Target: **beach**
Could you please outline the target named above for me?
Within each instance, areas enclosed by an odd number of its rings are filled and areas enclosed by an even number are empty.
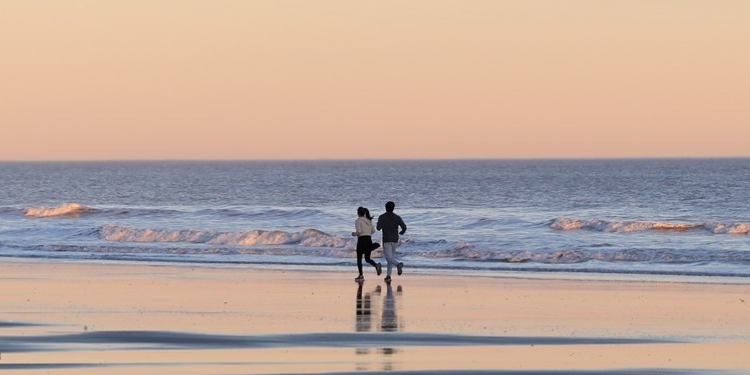
[[[695,282],[538,278],[426,274],[404,272],[389,285],[370,272],[362,284],[354,283],[352,272],[203,266],[7,261],[0,264],[0,352],[0,369],[7,373],[103,374],[116,373],[166,374],[324,373],[384,372],[407,373],[602,373],[741,373],[750,371],[750,285],[743,284]]]
[[[3,55],[0,100],[0,375],[184,374],[617,375],[750,374],[750,48],[750,1],[185,1],[5,1],[0,4]]]

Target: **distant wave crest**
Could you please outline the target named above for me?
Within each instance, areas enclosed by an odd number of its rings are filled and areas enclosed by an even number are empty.
[[[750,223],[724,223],[716,222],[694,223],[681,223],[638,221],[612,221],[612,222],[596,219],[590,220],[571,218],[557,218],[550,224],[550,228],[563,231],[586,230],[604,232],[627,233],[651,231],[683,231],[704,230],[716,234],[740,234],[745,235],[750,234]]]
[[[169,242],[202,243],[213,245],[242,246],[265,245],[297,245],[313,247],[328,247],[343,248],[352,246],[352,240],[343,237],[331,235],[316,229],[306,229],[300,232],[289,232],[277,230],[270,231],[254,230],[243,232],[220,232],[200,230],[177,230],[145,229],[113,225],[106,225],[100,230],[101,237],[107,241],[122,242]]]
[[[24,211],[25,216],[30,217],[41,218],[65,216],[78,216],[93,211],[93,209],[79,203],[65,203],[57,207],[34,207],[26,208]]]

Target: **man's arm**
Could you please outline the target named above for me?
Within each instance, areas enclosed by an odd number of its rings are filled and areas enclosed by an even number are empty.
[[[402,229],[400,233],[402,235],[406,232],[407,228],[406,224],[404,222],[400,216],[399,217],[399,225]]]
[[[382,228],[382,226],[381,217],[378,217],[378,220],[376,226],[377,230],[381,230]]]

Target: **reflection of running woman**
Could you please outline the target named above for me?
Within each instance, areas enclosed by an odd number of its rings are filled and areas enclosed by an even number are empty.
[[[395,203],[390,201],[385,204],[386,213],[379,216],[377,223],[377,229],[382,231],[383,251],[387,261],[387,274],[385,281],[390,283],[392,268],[396,264],[398,276],[402,274],[403,263],[398,260],[395,255],[399,240],[399,234],[403,235],[407,228],[401,217],[393,212],[395,208]],[[401,230],[399,233],[399,226]]]
[[[364,281],[362,262],[362,257],[364,256],[366,262],[375,267],[378,276],[382,273],[382,268],[380,264],[375,262],[371,259],[371,252],[379,247],[380,243],[373,243],[371,236],[375,231],[372,225],[372,217],[370,214],[368,209],[363,207],[358,207],[357,213],[358,217],[355,221],[355,230],[352,234],[358,237],[356,250],[357,254],[357,265],[359,274],[355,279],[355,281]]]
[[[355,312],[356,316],[356,332],[365,332],[371,330],[371,297],[368,292],[363,298],[362,288],[363,290],[363,284],[361,281],[358,286],[356,297],[356,308]]]

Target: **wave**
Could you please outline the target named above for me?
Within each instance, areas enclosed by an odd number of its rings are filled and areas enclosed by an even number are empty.
[[[10,213],[14,212],[18,212],[19,210],[18,208],[3,206],[4,207],[0,207],[0,214]]]
[[[626,233],[653,231],[674,231],[681,232],[699,230],[704,230],[714,234],[738,234],[745,235],[750,234],[750,223],[726,223],[716,222],[694,223],[681,223],[638,221],[615,221],[611,222],[597,219],[590,220],[570,218],[559,218],[551,221],[550,228],[563,231],[584,230],[603,232]]]
[[[715,222],[711,222],[704,224],[705,229],[706,229],[716,234],[743,234],[745,235],[750,234],[750,223],[736,223],[730,224]]]
[[[480,218],[475,220],[474,220],[461,226],[461,229],[473,229],[494,228],[503,223],[500,220],[487,218]]]
[[[66,216],[69,217],[77,217],[83,214],[95,211],[94,209],[79,203],[65,203],[57,207],[32,207],[24,209],[24,215],[28,217],[42,218]]]
[[[705,251],[686,251],[670,249],[642,249],[638,250],[630,249],[601,250],[581,249],[537,250],[498,250],[477,248],[469,244],[458,243],[452,248],[436,250],[418,250],[408,251],[408,255],[415,255],[425,259],[450,259],[461,262],[500,263],[530,263],[551,265],[574,264],[591,262],[643,264],[703,264],[715,262],[737,264],[750,264],[750,252],[742,251],[713,252]]]
[[[144,229],[125,226],[107,225],[100,229],[100,235],[104,240],[116,242],[136,242],[171,243],[175,242],[194,243],[200,243],[212,245],[242,246],[265,245],[298,245],[312,247],[325,247],[344,248],[353,247],[354,241],[350,238],[331,235],[319,230],[310,228],[299,232],[289,232],[277,230],[270,231],[254,230],[243,232],[220,232],[204,230],[180,230]]]
[[[17,250],[12,256],[21,254],[25,257],[37,257],[41,258],[58,257],[62,258],[69,257],[73,258],[118,260],[143,261],[163,260],[202,263],[232,263],[253,262],[252,258],[244,256],[261,256],[265,258],[253,260],[257,263],[272,263],[295,262],[294,257],[305,257],[304,261],[298,259],[299,264],[312,263],[325,263],[338,264],[341,259],[353,258],[357,255],[351,248],[315,247],[250,247],[216,246],[207,247],[176,244],[169,246],[134,246],[128,243],[118,243],[116,244],[96,244],[86,245],[64,244],[47,244],[30,246],[26,245],[6,245],[6,248]],[[7,253],[0,256],[8,256]]]
[[[409,255],[416,255],[423,258],[430,259],[440,259],[451,258],[458,261],[496,262],[509,263],[534,263],[555,264],[578,263],[593,260],[593,256],[583,251],[573,250],[539,251],[520,250],[516,251],[491,250],[478,248],[466,243],[458,243],[452,248],[437,250],[421,250],[409,251]]]
[[[255,219],[261,218],[266,220],[283,219],[301,219],[312,218],[322,214],[322,210],[305,208],[284,209],[271,207],[251,208],[206,208],[194,210],[169,207],[113,206],[104,205],[96,208],[75,202],[71,203],[64,203],[56,207],[29,207],[24,209],[4,206],[0,208],[0,214],[20,211],[26,216],[40,218],[62,216],[78,217],[83,214],[93,213],[101,216],[112,217],[152,217],[175,216],[210,216],[234,219],[238,218]]]
[[[312,347],[332,348],[361,347],[363,338],[360,333],[305,333],[283,334],[241,335],[194,333],[175,331],[133,331],[90,331],[86,332],[14,337],[9,341],[15,344],[20,343],[25,350],[48,350],[44,344],[51,342],[71,346],[82,346],[87,350],[97,350],[100,345],[137,349],[147,346],[162,349],[179,349],[192,350],[225,348],[235,350],[246,349]],[[510,345],[519,346],[540,345],[635,344],[670,343],[666,340],[619,338],[573,337],[541,337],[470,335],[433,333],[373,332],[367,334],[368,345],[386,347],[465,346],[499,346]]]
[[[750,263],[750,252],[740,250],[716,252],[695,250],[687,251],[672,249],[616,249],[610,251],[579,249],[541,250],[496,250],[477,248],[469,244],[458,243],[454,247],[432,250],[400,248],[398,253],[417,268],[461,268],[491,269],[503,264],[509,267],[527,267],[535,265],[545,270],[576,271],[585,268],[595,272],[659,273],[668,272],[692,272],[699,268],[707,275],[722,270],[715,265],[723,264],[746,269]],[[49,258],[72,258],[141,261],[158,261],[208,263],[309,264],[350,265],[349,259],[356,257],[352,247],[305,247],[301,246],[257,247],[225,246],[196,246],[176,243],[168,246],[134,246],[125,243],[76,245],[71,244],[15,245],[6,245],[6,249],[16,249],[12,252],[0,255]],[[373,254],[377,262],[383,255]]]

